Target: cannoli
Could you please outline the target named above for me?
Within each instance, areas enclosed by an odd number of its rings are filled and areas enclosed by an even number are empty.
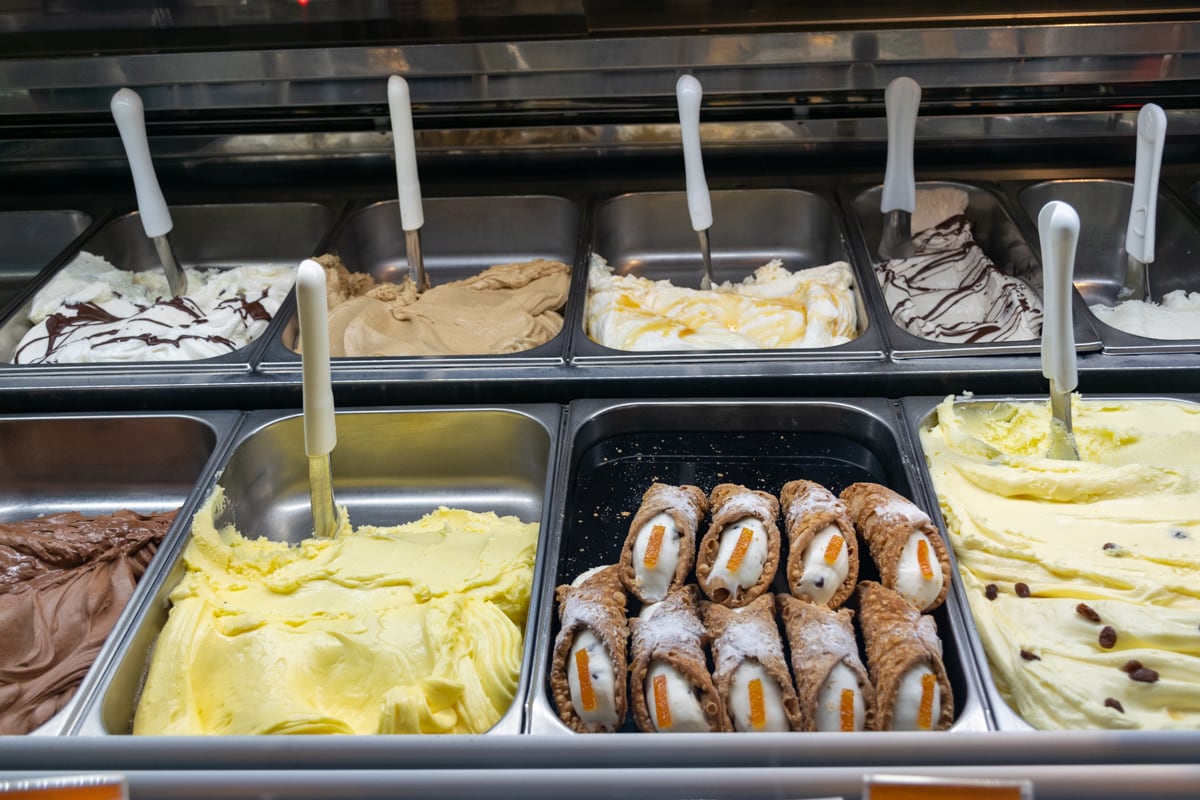
[[[789,546],[786,568],[788,588],[795,597],[835,609],[840,607],[852,593],[857,581],[859,563],[857,538],[845,504],[822,485],[808,480],[793,480],[783,486],[780,497]]]
[[[856,483],[847,488],[840,494],[859,533],[866,542],[884,585],[898,592],[922,611],[934,610],[944,602],[951,580],[949,556],[945,543],[928,516],[909,500],[888,488],[875,483]]]
[[[697,528],[708,509],[708,499],[700,488],[691,485],[675,486],[655,482],[643,495],[641,504],[632,521],[620,558],[620,576],[628,591],[644,603],[658,602],[665,598],[669,589],[682,585],[690,574],[695,560]]]
[[[704,649],[708,636],[698,612],[698,590],[690,584],[671,590],[663,601],[644,607],[638,617],[630,620],[632,648],[630,678],[634,721],[643,732],[719,732],[732,730],[725,707],[708,671]]]
[[[944,730],[949,728],[954,719],[954,701],[943,661],[942,647],[933,618],[920,612],[901,595],[876,582],[864,581],[859,584],[859,617],[866,648],[869,671],[877,693],[876,727],[880,730]]]
[[[860,659],[852,621],[853,613],[848,607],[837,610],[781,594],[776,601],[791,650],[791,658],[802,719],[801,731],[860,731],[875,729],[876,693],[866,669]]]
[[[741,608],[733,609],[713,603],[704,603],[705,623],[711,637],[714,666],[713,678],[717,691],[724,703],[734,730],[744,732],[760,732],[798,730],[801,723],[798,701],[791,681],[774,612],[774,597],[768,592]]]
[[[626,614],[626,597],[615,564],[584,571],[571,585],[558,586],[556,591],[561,627],[555,642],[550,677],[553,696],[561,719],[573,730],[580,732],[615,732],[624,722],[627,709],[626,689],[627,681],[626,653],[628,633]]]
[[[775,521],[779,511],[779,501],[771,494],[728,483],[715,486],[710,497],[711,525],[700,543],[695,573],[699,585],[711,600],[730,607],[742,607],[766,591],[775,575],[780,555],[780,534]]]

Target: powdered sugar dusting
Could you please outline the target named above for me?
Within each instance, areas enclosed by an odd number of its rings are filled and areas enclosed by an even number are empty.
[[[606,605],[598,600],[595,593],[585,591],[569,593],[562,604],[562,628],[567,629],[579,622],[595,632],[603,630],[610,616],[611,611]]]
[[[720,511],[723,514],[735,514],[740,518],[749,516],[765,521],[774,519],[774,515],[769,501],[762,496],[749,491],[738,493],[722,504]]]
[[[942,643],[937,633],[936,624],[931,616],[922,614],[916,625],[916,636],[931,653],[936,653],[939,658],[942,656]]]
[[[634,650],[654,653],[675,650],[704,664],[705,658],[701,643],[706,632],[700,620],[679,602],[674,602],[671,595],[661,602],[650,618],[639,618],[632,622]]]
[[[841,660],[849,664],[857,664],[859,660],[856,640],[853,633],[838,623],[836,613],[823,613],[818,617],[810,617],[802,632],[802,642],[811,642],[815,650],[837,654]],[[805,647],[795,647],[793,652],[804,653]],[[795,662],[803,659],[794,659]]]
[[[903,522],[918,527],[930,523],[930,517],[909,501],[902,498],[892,498],[882,503],[875,508],[876,515],[883,519],[893,522]]]
[[[686,519],[688,528],[693,530],[698,526],[699,522],[697,511],[692,495],[679,487],[664,484],[660,484],[656,493],[660,499],[665,500],[668,507],[679,512],[682,517]]]
[[[781,643],[773,619],[765,620],[759,617],[742,614],[731,620],[723,633],[714,644],[713,649],[716,660],[716,671],[721,674],[730,673],[743,662],[752,659],[764,664],[774,659],[783,660],[784,656]]]
[[[843,502],[824,487],[810,487],[804,494],[792,500],[787,509],[787,523],[789,528],[797,525],[810,515],[830,513],[839,516],[846,516],[846,508]]]

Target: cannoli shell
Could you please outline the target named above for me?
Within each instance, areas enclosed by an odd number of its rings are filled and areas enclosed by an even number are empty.
[[[651,519],[659,513],[666,513],[673,519],[681,536],[679,557],[670,587],[674,588],[683,584],[691,573],[695,561],[697,532],[700,522],[708,511],[708,499],[700,488],[692,485],[675,486],[661,483],[654,483],[646,491],[630,526],[621,554],[619,563],[621,579],[629,592],[643,602],[650,602],[656,599],[643,595],[641,584],[637,581],[633,563],[633,550],[638,531]]]
[[[708,671],[704,648],[710,639],[700,617],[698,592],[694,584],[689,584],[670,591],[650,619],[632,618],[629,623],[631,629],[632,657],[629,673],[634,720],[641,731],[656,732],[645,698],[645,683],[650,665],[656,659],[669,664],[679,671],[698,691],[709,729],[714,732],[731,732],[732,727],[723,702]]]
[[[803,600],[811,600],[807,593],[800,589],[800,582],[803,574],[805,550],[819,532],[832,524],[838,528],[845,543],[848,565],[847,577],[825,605],[833,609],[839,608],[851,595],[857,582],[859,567],[858,544],[853,525],[844,503],[821,484],[806,480],[793,480],[784,485],[780,496],[789,545],[789,554],[786,566],[788,586],[793,595]]]
[[[842,663],[858,676],[865,709],[865,730],[875,730],[876,693],[867,670],[860,660],[853,625],[853,612],[847,608],[835,610],[786,595],[779,595],[776,602],[788,639],[803,725],[795,730],[815,731],[817,710],[821,688],[836,665]]]
[[[781,536],[775,521],[779,513],[779,501],[771,494],[761,491],[753,491],[741,485],[725,483],[715,486],[710,497],[711,524],[700,543],[696,567],[697,582],[710,599],[728,607],[742,607],[766,592],[777,571],[780,554]],[[735,595],[724,587],[713,585],[711,575],[720,547],[720,536],[725,527],[748,516],[756,518],[762,522],[768,538],[768,553],[758,580],[739,595]]]
[[[589,629],[604,646],[614,664],[614,690],[618,729],[627,715],[627,650],[628,628],[626,613],[626,597],[616,565],[610,565],[588,577],[580,586],[561,585],[556,590],[561,625],[553,651],[550,677],[552,694],[560,717],[566,725],[576,732],[606,732],[607,729],[584,722],[573,707],[567,675],[568,659],[576,634],[585,629]]]
[[[921,613],[903,597],[885,586],[872,581],[864,581],[859,584],[859,617],[867,653],[869,671],[874,682],[877,698],[877,729],[891,731],[893,706],[899,690],[900,680],[907,670],[923,662],[928,663],[941,689],[941,708],[933,726],[936,731],[950,728],[954,718],[954,702],[942,655],[942,646],[932,616]]]
[[[712,639],[714,670],[713,679],[719,694],[728,709],[734,671],[744,662],[750,660],[759,663],[766,673],[781,688],[783,709],[791,730],[801,730],[802,719],[796,693],[788,669],[776,620],[774,595],[767,592],[737,611],[715,603],[704,603],[705,624]]]
[[[940,593],[924,611],[931,611],[943,604],[951,583],[950,561],[946,544],[928,516],[907,498],[880,484],[862,482],[853,484],[842,491],[841,496],[859,533],[863,536],[885,586],[893,589],[897,584],[899,562],[903,548],[912,532],[919,531],[925,534],[932,546],[941,569],[943,580]]]

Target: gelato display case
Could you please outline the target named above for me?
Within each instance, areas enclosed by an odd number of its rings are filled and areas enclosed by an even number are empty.
[[[479,797],[866,798],[873,775],[1031,782],[1036,798],[1184,798],[1200,787],[1200,560],[1196,548],[1200,363],[1200,6],[1119,2],[907,4],[497,2],[182,2],[17,4],[0,14],[0,356],[0,629],[19,646],[0,670],[0,729],[0,782],[55,775],[122,774],[133,798]],[[294,268],[310,257],[325,267],[337,440],[330,457],[334,500],[348,511],[334,537],[314,537]],[[1081,220],[1070,298],[1076,462],[1047,457],[1053,432],[1040,333],[1047,314],[1038,214],[1049,201],[1070,203]],[[170,296],[109,105],[121,87],[141,96],[154,168],[174,218],[168,238],[195,285]],[[879,256],[890,135],[885,90],[899,76],[919,82],[911,251]],[[1167,121],[1144,292],[1131,291],[1126,231],[1134,201],[1139,108],[1158,103]],[[690,74],[703,86],[699,130],[711,223],[695,223],[686,184],[675,83]],[[398,169],[387,83],[396,74],[408,82],[422,213],[414,225]],[[109,548],[79,515],[123,530],[143,516],[164,524]],[[664,541],[681,553],[653,597],[633,577],[656,569]],[[65,655],[83,609],[103,619],[80,655]],[[45,688],[28,661],[69,674],[75,689]],[[276,274],[271,290],[234,280],[234,267]],[[80,578],[69,570],[99,549],[101,565]],[[42,355],[71,351],[81,363],[40,363]],[[702,240],[711,247],[712,289],[705,286]]]

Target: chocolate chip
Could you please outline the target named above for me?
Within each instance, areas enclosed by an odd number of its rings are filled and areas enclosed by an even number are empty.
[[[1135,659],[1131,659],[1124,664],[1121,668],[1124,672],[1130,673],[1143,667],[1142,663]]]
[[[1099,643],[1102,648],[1106,649],[1110,649],[1116,644],[1117,638],[1117,634],[1114,628],[1106,625],[1101,630],[1099,636]]]
[[[1041,660],[1039,656],[1032,652],[1024,649],[1020,649],[1020,654],[1023,659],[1028,661]]]
[[[823,588],[824,584],[824,579],[822,576],[818,576],[815,580],[815,586],[818,588]]]
[[[1115,698],[1109,697],[1105,699],[1104,704],[1107,707],[1113,708],[1122,713],[1124,713],[1123,705]]]
[[[1187,532],[1181,529],[1177,529],[1172,532],[1172,536],[1177,539],[1186,539],[1190,537]]]
[[[998,595],[998,587],[993,583],[988,583],[985,588],[985,597],[990,601],[995,600]]]
[[[1103,550],[1107,551],[1111,551],[1119,549],[1119,545],[1112,542],[1108,542],[1103,545]]]
[[[1152,683],[1159,680],[1159,674],[1153,669],[1143,667],[1129,672],[1129,676],[1133,681]]]
[[[1101,619],[1098,613],[1091,607],[1084,603],[1079,603],[1076,607],[1076,613],[1094,623],[1099,623]]]
[[[1028,598],[1031,594],[1030,588],[1024,582],[1017,582],[1014,587],[1016,595],[1023,598]]]

